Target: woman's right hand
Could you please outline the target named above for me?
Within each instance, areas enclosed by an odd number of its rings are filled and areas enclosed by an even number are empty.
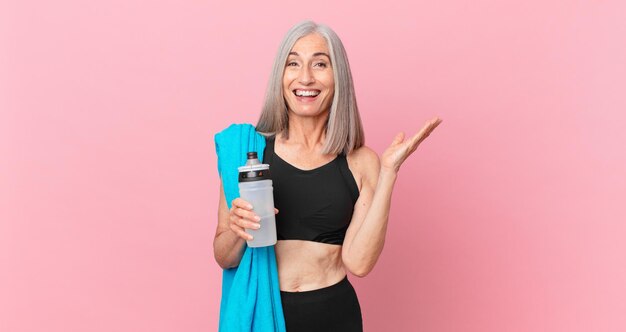
[[[225,196],[223,184],[220,181],[220,189],[217,218],[218,220],[213,243],[213,250],[215,259],[219,266],[224,269],[230,269],[238,266],[244,252],[245,244],[244,240],[251,239],[250,235],[246,233],[246,229],[255,229],[254,225],[259,225],[259,222],[254,219],[255,213],[250,207],[250,203],[240,198],[232,200],[230,209]],[[278,209],[274,209],[274,213],[278,213]]]
[[[253,238],[250,234],[246,233],[244,229],[251,229],[256,230],[260,228],[260,217],[254,213],[252,205],[241,198],[237,198],[232,201],[229,213],[229,227],[234,233],[245,240],[252,240]],[[276,214],[279,210],[274,209]]]

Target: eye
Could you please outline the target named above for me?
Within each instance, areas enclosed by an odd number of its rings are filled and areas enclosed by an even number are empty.
[[[293,62],[288,62],[287,65],[288,66],[298,65],[296,64],[298,63],[291,61]]]
[[[327,64],[323,62],[319,62],[321,63],[318,63],[315,65],[325,68],[327,67]]]

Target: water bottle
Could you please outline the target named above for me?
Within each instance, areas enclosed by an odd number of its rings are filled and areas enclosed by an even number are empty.
[[[253,236],[252,240],[247,241],[248,247],[261,247],[275,245],[277,241],[274,207],[273,190],[268,164],[261,164],[259,160],[256,152],[248,152],[245,166],[238,167],[239,173],[239,189],[241,198],[250,203],[253,207],[253,212],[260,217],[260,229],[244,229],[247,233]]]

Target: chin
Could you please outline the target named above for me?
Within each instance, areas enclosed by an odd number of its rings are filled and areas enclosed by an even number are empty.
[[[299,116],[310,117],[318,116],[329,111],[320,111],[319,108],[310,108],[306,107],[308,108],[298,108],[292,109],[292,113]]]

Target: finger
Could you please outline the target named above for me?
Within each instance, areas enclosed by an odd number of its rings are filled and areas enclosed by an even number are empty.
[[[443,121],[437,117],[436,117],[432,119],[431,120],[429,123],[428,133],[432,132],[432,131]]]
[[[245,232],[242,228],[235,226],[231,227],[231,228],[234,233],[245,240],[252,240],[253,238],[253,236]]]
[[[232,201],[232,205],[236,206],[243,209],[252,210],[253,208],[253,206],[248,202],[241,198],[237,198]]]
[[[415,147],[417,147],[413,145],[419,145],[419,143],[429,136],[432,131],[443,121],[437,117],[435,117],[426,123],[418,133],[412,137],[411,142],[411,148]]]
[[[256,230],[260,229],[261,226],[259,222],[253,222],[242,219],[240,223],[244,226],[242,227],[248,229]]]
[[[396,134],[392,142],[392,145],[395,145],[400,143],[404,140],[405,134],[404,132],[399,132],[401,133]]]
[[[240,217],[251,221],[258,222],[260,221],[260,217],[255,213],[252,211],[246,210],[239,208],[237,208],[234,214]]]
[[[277,214],[278,214],[279,210],[276,208],[274,208],[274,213]]]
[[[239,231],[238,234],[241,237],[245,240],[249,241],[253,240],[253,236],[249,234],[244,231]]]
[[[246,219],[242,218],[237,218],[235,222],[236,225],[241,228],[250,229],[256,230],[260,228],[260,223],[258,222],[250,221]]]
[[[422,141],[430,135],[434,130],[442,121],[442,120],[436,117],[437,118],[432,119],[428,125],[425,131],[420,140],[420,142]]]
[[[409,150],[411,149],[420,143],[423,139],[423,137],[426,132],[428,128],[429,124],[426,124],[422,129],[411,138],[409,142]]]

